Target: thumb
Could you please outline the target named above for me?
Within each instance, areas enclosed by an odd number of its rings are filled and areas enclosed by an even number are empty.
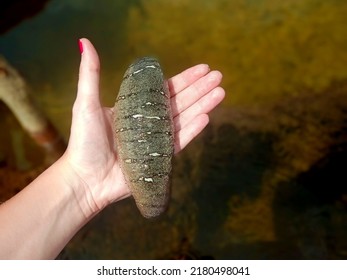
[[[79,40],[79,44],[81,55],[81,60],[79,72],[79,76],[77,96],[74,106],[76,106],[80,109],[89,109],[101,106],[99,98],[99,84],[100,64],[98,55],[94,47],[88,39],[83,38]]]

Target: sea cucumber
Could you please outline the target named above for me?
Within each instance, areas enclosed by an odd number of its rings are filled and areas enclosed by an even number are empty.
[[[166,210],[170,196],[170,181],[174,148],[174,132],[170,101],[170,93],[159,62],[155,58],[145,57],[130,65],[124,75],[114,107],[114,123],[115,141],[122,171],[134,198],[137,206],[143,216],[147,218],[156,217]]]

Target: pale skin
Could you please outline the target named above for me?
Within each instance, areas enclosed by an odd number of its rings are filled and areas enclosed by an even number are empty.
[[[101,106],[99,98],[99,75],[100,65],[97,52],[88,39],[80,39],[84,49],[81,58],[77,95],[73,108],[71,131],[67,150],[64,155],[19,193],[7,201],[0,205],[0,259],[54,259],[80,228],[109,204],[123,199],[131,195],[119,165],[118,158],[114,148],[114,137],[112,129],[112,121],[113,109]],[[178,153],[202,131],[209,122],[208,113],[212,110],[224,99],[225,91],[219,86],[223,75],[218,71],[210,71],[207,64],[199,64],[188,69],[168,80],[171,96],[171,104],[173,112],[175,131],[175,153]]]

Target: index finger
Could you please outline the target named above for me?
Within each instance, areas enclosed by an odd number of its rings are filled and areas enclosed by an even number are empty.
[[[173,77],[169,79],[168,80],[169,92],[170,90],[171,97],[175,96],[177,94],[205,75],[211,70],[207,64],[200,64],[189,68]]]

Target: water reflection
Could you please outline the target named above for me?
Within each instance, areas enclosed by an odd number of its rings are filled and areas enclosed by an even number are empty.
[[[71,108],[75,97],[79,58],[77,43],[78,37],[88,37],[93,41],[99,52],[102,66],[101,81],[102,103],[112,107],[125,67],[137,56],[154,55],[159,58],[169,77],[196,63],[206,62],[223,72],[227,97],[221,109],[212,116],[212,124],[199,139],[175,160],[172,203],[169,212],[157,221],[149,222],[139,216],[131,200],[124,201],[107,209],[76,236],[66,249],[63,256],[67,258],[156,258],[167,257],[181,247],[182,240],[186,240],[193,249],[215,258],[346,258],[346,244],[342,236],[346,235],[346,192],[334,178],[343,178],[341,166],[346,166],[347,76],[347,38],[345,29],[347,4],[342,1],[305,0],[283,1],[275,0],[259,1],[229,0],[207,1],[110,1],[102,5],[97,1],[50,1],[43,12],[0,37],[0,52],[26,77],[37,100],[64,136],[68,139],[71,116]],[[16,133],[12,133],[19,146],[21,137]],[[24,146],[33,148],[28,139]],[[325,173],[324,181],[317,175]],[[23,156],[23,148],[16,152]]]

